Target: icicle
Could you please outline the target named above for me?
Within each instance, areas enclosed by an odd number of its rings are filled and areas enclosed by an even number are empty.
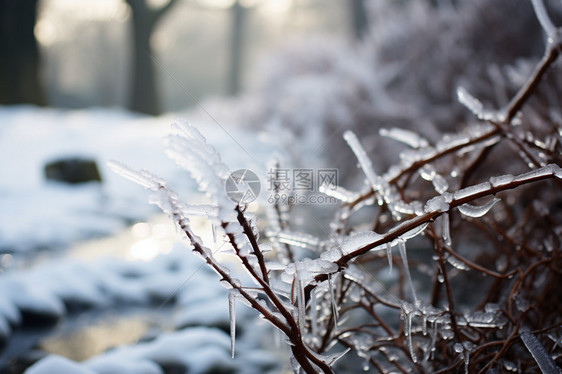
[[[376,191],[380,189],[380,184],[379,177],[375,173],[372,167],[372,164],[365,151],[356,136],[352,131],[346,131],[343,136],[344,138],[355,155],[364,173],[372,188]]]
[[[337,321],[339,318],[336,301],[335,300],[334,289],[332,279],[332,275],[328,273],[328,280],[330,292],[331,301],[334,324],[334,330],[337,330]]]
[[[442,216],[442,234],[444,243],[447,247],[451,247],[452,243],[450,231],[450,221],[449,214],[445,212]]]
[[[306,328],[305,318],[306,308],[304,294],[304,287],[303,282],[300,278],[296,278],[297,287],[297,294],[298,300],[297,305],[299,321],[299,326],[301,330],[302,333],[304,333]]]
[[[394,128],[388,129],[383,128],[379,130],[379,135],[390,138],[403,143],[413,148],[420,148],[427,147],[429,144],[427,140],[416,133],[412,131],[407,130],[398,128]]]
[[[544,347],[536,337],[525,328],[522,331],[520,336],[525,346],[531,354],[537,363],[542,373],[560,373],[560,371]]]
[[[341,352],[335,353],[327,357],[326,363],[330,366],[334,365],[335,363],[336,362],[346,354],[351,351],[351,347],[348,347],[348,348]]]
[[[389,266],[389,274],[393,273],[392,272],[393,263],[392,254],[392,248],[390,243],[388,241],[386,244],[386,250]]]
[[[229,309],[230,327],[231,349],[231,357],[234,358],[235,352],[235,335],[236,331],[235,318],[235,300],[237,296],[238,291],[233,289],[229,291],[228,298]]]
[[[412,327],[412,319],[415,312],[414,306],[406,302],[401,302],[401,308],[404,318],[404,333],[406,337],[409,351],[412,359],[415,364],[418,361],[413,348],[412,335],[411,325]]]
[[[406,245],[404,240],[399,240],[398,243],[399,247],[399,251],[403,262],[405,275],[409,284],[411,288],[412,294],[414,301],[417,301],[417,297],[415,291],[414,285],[410,274],[407,257]]]
[[[313,336],[318,336],[318,332],[317,311],[317,296],[315,290],[313,290],[310,295],[310,311],[311,331]]]
[[[481,217],[490,211],[490,209],[501,199],[495,198],[480,206],[477,206],[469,204],[463,204],[458,207],[459,210],[463,215],[474,218]]]
[[[474,344],[469,341],[464,341],[463,344],[464,352],[463,352],[465,368],[465,374],[469,374],[469,366],[470,352],[472,352],[475,346]]]
[[[295,302],[296,306],[298,325],[304,335],[306,326],[305,323],[305,318],[306,308],[304,294],[304,280],[312,277],[311,275],[306,267],[303,262],[300,261],[293,264],[289,264],[282,277],[293,272],[294,270],[293,281],[293,287],[296,298]]]

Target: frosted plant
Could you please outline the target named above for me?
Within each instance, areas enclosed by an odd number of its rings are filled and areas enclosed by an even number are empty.
[[[556,89],[546,79],[558,60],[561,48],[560,29],[553,24],[541,0],[531,2],[547,37],[544,55],[506,104],[494,109],[464,89],[457,90],[459,100],[473,117],[458,132],[442,134],[435,140],[400,127],[388,128],[378,132],[386,141],[404,144],[395,163],[384,171],[370,158],[364,139],[349,129],[344,135],[364,178],[360,188],[321,189],[342,202],[326,233],[304,233],[289,206],[278,204],[267,206],[267,223],[261,236],[257,223],[259,218],[248,213],[245,206],[229,201],[224,192],[224,183],[229,171],[215,150],[193,126],[176,124],[177,133],[168,139],[168,153],[193,176],[213,204],[201,207],[185,204],[166,186],[166,182],[146,171],[136,171],[117,163],[112,164],[119,172],[153,192],[151,200],[171,216],[184,233],[191,247],[219,276],[219,281],[231,291],[227,301],[231,318],[232,351],[235,355],[235,305],[238,301],[258,311],[262,318],[283,334],[292,354],[291,364],[295,373],[371,370],[378,372],[450,372],[555,371],[562,360],[560,341],[562,334],[561,304],[557,288],[562,280],[562,221],[560,187],[562,183],[562,114]],[[224,241],[252,282],[245,284],[203,243],[190,226],[190,217],[205,211],[220,241]]]

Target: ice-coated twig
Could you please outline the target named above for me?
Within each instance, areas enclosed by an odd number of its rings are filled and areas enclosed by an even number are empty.
[[[332,279],[332,275],[328,273],[328,279],[330,291],[330,298],[331,302],[332,310],[334,325],[334,330],[338,329],[337,328],[337,320],[339,319],[338,308],[335,297],[333,284]]]
[[[229,316],[230,324],[230,328],[231,350],[231,357],[234,358],[235,354],[235,346],[236,324],[235,304],[238,290],[232,289],[229,291],[228,298]]]
[[[401,167],[390,175],[385,177],[389,185],[394,185],[403,177],[438,159],[454,153],[468,147],[472,147],[478,144],[484,144],[495,137],[501,134],[501,129],[491,126],[488,129],[473,135],[465,142],[448,144],[442,147],[438,150],[429,149],[429,151],[424,153],[417,159]],[[351,209],[362,204],[365,201],[373,196],[375,190],[372,189],[360,195],[354,200],[344,205],[344,208]]]
[[[483,108],[480,102],[463,89],[460,90],[460,95],[466,102],[464,103],[478,117],[483,115],[485,119],[495,124],[495,128],[487,131],[477,136],[472,137],[465,142],[441,149],[436,152],[429,152],[424,156],[393,172],[393,175],[386,181],[391,185],[396,183],[401,177],[416,170],[422,166],[430,162],[467,147],[470,147],[476,144],[485,142],[498,135],[504,135],[511,130],[504,124],[510,124],[513,119],[530,97],[549,68],[558,58],[560,54],[560,43],[559,38],[556,38],[547,44],[544,55],[535,68],[533,72],[526,82],[503,109],[494,114],[491,112],[483,112]],[[357,199],[347,204],[352,207],[369,198],[374,194],[374,189],[361,195]],[[520,140],[516,136],[512,139],[520,149],[522,147]],[[531,160],[535,166],[540,166],[542,163],[531,156]],[[545,6],[541,1],[539,6]],[[529,153],[523,148],[523,153]]]
[[[446,213],[442,215],[442,234],[444,245],[451,248],[452,242],[450,231],[450,218],[448,213]]]
[[[373,241],[366,245],[362,246],[351,252],[343,254],[335,263],[342,269],[353,259],[364,254],[377,247],[393,241],[399,238],[403,235],[425,225],[444,213],[463,204],[468,203],[482,197],[493,195],[501,191],[512,189],[527,184],[543,180],[562,177],[562,172],[560,167],[555,164],[551,164],[533,171],[534,172],[525,173],[515,177],[511,182],[494,186],[488,182],[472,186],[466,188],[455,192],[447,210],[443,209],[439,209],[434,211],[426,211],[425,214],[414,217],[388,230],[385,234],[381,234],[375,237]],[[327,275],[323,274],[319,274],[314,278],[317,283],[327,280]],[[314,285],[308,285],[306,289],[307,296]]]
[[[400,239],[398,242],[399,252],[403,263],[404,269],[404,273],[406,277],[406,279],[411,289],[412,295],[414,302],[418,301],[413,281],[411,277],[408,262],[407,256],[406,243],[405,241]]]
[[[535,13],[538,20],[551,42],[555,40],[557,34],[557,30],[550,18],[545,8],[543,0],[531,0],[533,7]]]
[[[353,132],[348,130],[344,134],[343,136],[346,141],[358,160],[359,164],[365,175],[371,187],[375,191],[380,190],[381,184],[380,177],[376,175],[373,169],[371,160],[368,157],[364,149],[360,143],[357,137]]]
[[[525,346],[529,351],[538,365],[540,369],[543,374],[559,374],[561,371],[556,365],[544,347],[536,337],[527,329],[523,328],[520,336]]]
[[[144,170],[136,170],[118,161],[112,160],[107,163],[107,164],[113,171],[122,176],[152,191],[156,191],[161,188],[166,186],[166,182],[163,178],[159,177],[152,173],[148,171]]]
[[[387,258],[389,266],[389,274],[393,273],[392,272],[393,264],[392,251],[392,247],[390,243],[386,243],[386,250]]]
[[[378,131],[380,135],[403,143],[415,149],[429,146],[429,142],[423,137],[417,133],[412,131],[399,128],[393,128],[387,129],[383,128]]]
[[[496,120],[492,112],[485,110],[483,104],[477,99],[473,96],[463,87],[458,87],[457,91],[457,95],[459,102],[469,109],[478,119],[483,120]]]
[[[542,58],[536,66],[533,72],[524,85],[520,89],[503,110],[504,116],[502,123],[509,124],[522,107],[527,101],[535,90],[542,78],[551,66],[558,58],[560,54],[560,42],[557,37],[552,43],[548,42],[546,47],[545,52]]]

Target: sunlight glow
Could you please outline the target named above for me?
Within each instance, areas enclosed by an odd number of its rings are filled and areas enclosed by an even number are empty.
[[[161,254],[169,253],[171,250],[175,241],[175,232],[173,224],[171,222],[151,224],[144,222],[143,222],[132,225],[131,232],[134,238],[134,242],[129,248],[127,257],[132,260],[136,260],[149,261]]]
[[[134,224],[131,229],[133,235],[141,239],[147,238],[150,234],[150,227],[148,223],[144,222],[141,222]]]
[[[63,15],[71,16],[75,19],[92,21],[101,20],[118,20],[123,21],[127,19],[129,15],[129,8],[124,0],[84,0],[80,1],[70,0],[44,0],[41,8],[44,15],[57,18]]]
[[[151,260],[155,257],[160,253],[160,243],[157,239],[153,238],[147,238],[139,241],[132,245],[129,250],[129,254],[132,259],[139,260],[147,261]]]
[[[34,33],[36,38],[39,43],[45,46],[48,46],[53,44],[57,41],[58,37],[56,30],[52,23],[44,19],[40,19],[36,24],[34,29]]]
[[[211,8],[226,9],[230,7],[234,4],[235,0],[198,0],[198,3],[205,7]]]
[[[280,15],[289,11],[293,4],[293,0],[268,0],[263,3],[263,8],[264,12],[269,13],[273,15]]]

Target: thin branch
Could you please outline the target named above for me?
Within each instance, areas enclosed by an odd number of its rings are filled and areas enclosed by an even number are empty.
[[[450,211],[454,208],[482,197],[494,195],[502,191],[513,189],[522,185],[553,178],[562,178],[562,171],[557,164],[552,164],[543,168],[514,177],[511,182],[495,186],[489,183],[470,187],[456,192],[467,191],[466,193],[459,194],[460,198],[455,198],[456,193],[449,205],[449,209],[445,211],[438,211],[428,212],[424,214],[413,218],[399,225],[392,228],[379,239],[352,252],[345,254],[335,262],[343,270],[351,260],[366,253],[372,249],[399,238],[403,234],[435,219],[442,214]],[[326,281],[328,277],[326,274],[319,274],[314,279],[316,284]],[[315,285],[311,283],[305,289],[307,297]],[[477,186],[482,187],[477,189],[474,193],[468,193],[473,188]]]
[[[527,101],[538,85],[543,77],[550,67],[556,60],[559,56],[560,52],[560,45],[558,44],[548,43],[544,55],[525,84],[511,100],[503,111],[503,117],[501,122],[505,124],[510,124],[514,117],[520,110]]]
[[[250,226],[239,205],[237,205],[235,209],[237,213],[237,219],[241,226],[243,227],[244,233],[250,242],[253,250],[253,252],[257,259],[262,275],[263,279],[265,283],[269,284],[269,280],[268,273],[263,255],[260,249],[255,236]]]

